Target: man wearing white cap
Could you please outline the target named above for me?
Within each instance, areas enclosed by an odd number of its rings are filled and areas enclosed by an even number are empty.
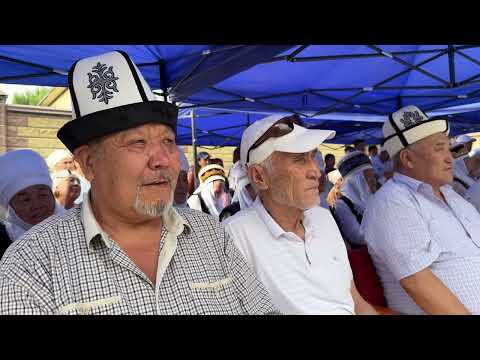
[[[451,146],[450,145],[450,149],[454,155],[454,158],[457,158],[463,155],[465,155],[469,153],[472,149],[473,143],[477,140],[467,134],[463,134],[455,138],[455,140]]]
[[[343,158],[338,164],[338,169],[342,175],[343,181],[340,189],[341,195],[336,201],[333,210],[341,232],[345,241],[351,245],[365,245],[364,235],[360,229],[363,216],[368,201],[377,188],[377,184],[374,172],[369,157],[362,152],[358,151],[354,151]]]
[[[17,150],[8,152],[0,156],[0,167],[2,175],[0,177],[0,206],[6,209],[5,218],[5,224],[0,224],[0,259],[11,242],[18,240],[27,231],[53,214],[55,210],[55,200],[51,190],[52,184],[47,165],[42,157],[33,150]]]
[[[115,51],[77,61],[70,70],[68,79],[73,108],[73,119],[59,130],[58,137],[74,155],[92,186],[83,203],[59,216],[54,216],[13,244],[0,264],[0,314],[258,314],[274,312],[268,294],[219,224],[211,217],[189,209],[172,207],[173,195],[180,168],[179,152],[175,142],[178,110],[173,104],[157,101],[142,75],[125,52]]]
[[[225,170],[221,165],[215,164],[211,164],[203,167],[199,172],[200,185],[188,199],[188,204],[190,208],[212,215],[218,220],[221,212],[225,207],[229,206],[231,201],[230,196],[226,191],[225,184]]]
[[[480,313],[480,223],[480,215],[471,204],[466,201],[451,188],[453,160],[449,147],[448,122],[445,117],[429,117],[416,106],[407,106],[392,114],[383,126],[384,140],[383,145],[393,160],[395,173],[391,179],[377,191],[370,201],[364,214],[362,225],[369,251],[382,283],[389,308],[398,312],[408,314],[455,314]]]
[[[320,207],[318,186],[320,171],[315,155],[319,144],[333,137],[336,132],[325,130],[310,130],[301,126],[298,116],[273,115],[249,125],[243,134],[241,144],[241,161],[248,166],[248,175],[258,194],[253,206],[231,217],[225,227],[235,243],[269,291],[276,307],[285,314],[336,314],[375,313],[374,309],[364,301],[355,288],[345,246],[337,226],[329,211]]]
[[[480,151],[472,151],[468,153],[459,157],[454,160],[453,169],[453,181],[451,184],[454,190],[462,196],[464,197],[467,190],[477,181],[480,171]]]

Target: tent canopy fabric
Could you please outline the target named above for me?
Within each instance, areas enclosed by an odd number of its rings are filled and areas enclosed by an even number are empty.
[[[387,115],[406,105],[416,105],[427,111],[476,102],[480,102],[480,47],[463,45],[297,45],[277,56],[205,89],[189,97],[186,101],[197,106],[206,107],[210,106],[249,111],[288,111],[314,117],[318,115],[336,112]]]
[[[152,89],[159,90],[168,95],[172,94],[181,99],[201,90],[207,86],[223,80],[260,62],[270,59],[279,53],[291,47],[291,45],[229,45],[225,46],[207,45],[0,45],[0,83],[66,87],[68,83],[67,74],[72,64],[79,59],[116,50],[125,51],[137,65]]]

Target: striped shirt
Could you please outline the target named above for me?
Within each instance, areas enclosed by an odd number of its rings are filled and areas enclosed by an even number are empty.
[[[480,313],[480,215],[472,205],[466,201],[448,185],[439,188],[447,203],[436,198],[430,185],[396,172],[392,180],[388,182],[370,199],[363,217],[362,226],[369,251],[384,288],[385,296],[389,307],[399,312],[407,314],[420,314],[424,313],[404,290],[399,281],[428,267],[472,313]]]
[[[171,208],[163,220],[164,225],[161,231],[161,250],[159,254],[156,285],[152,283],[112,238],[103,232],[95,219],[88,195],[82,204],[61,215],[52,217],[34,227],[8,249],[0,264],[0,314],[263,314],[275,312],[265,288],[261,284],[224,231],[223,227],[212,217],[190,209]]]

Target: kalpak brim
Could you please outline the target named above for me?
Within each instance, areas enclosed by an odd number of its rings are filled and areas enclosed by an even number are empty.
[[[176,130],[178,114],[178,108],[174,105],[170,103],[155,100],[130,104],[125,105],[89,114],[78,118],[68,122],[58,131],[57,136],[64,145],[73,153],[75,149],[95,139],[121,131],[130,129],[150,123],[162,124],[170,127],[176,135]]]

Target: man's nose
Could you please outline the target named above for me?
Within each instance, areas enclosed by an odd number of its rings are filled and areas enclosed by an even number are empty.
[[[170,159],[171,155],[168,151],[164,145],[156,145],[158,146],[153,146],[148,154],[149,154],[148,164],[151,169],[157,169],[167,167],[170,165]]]

